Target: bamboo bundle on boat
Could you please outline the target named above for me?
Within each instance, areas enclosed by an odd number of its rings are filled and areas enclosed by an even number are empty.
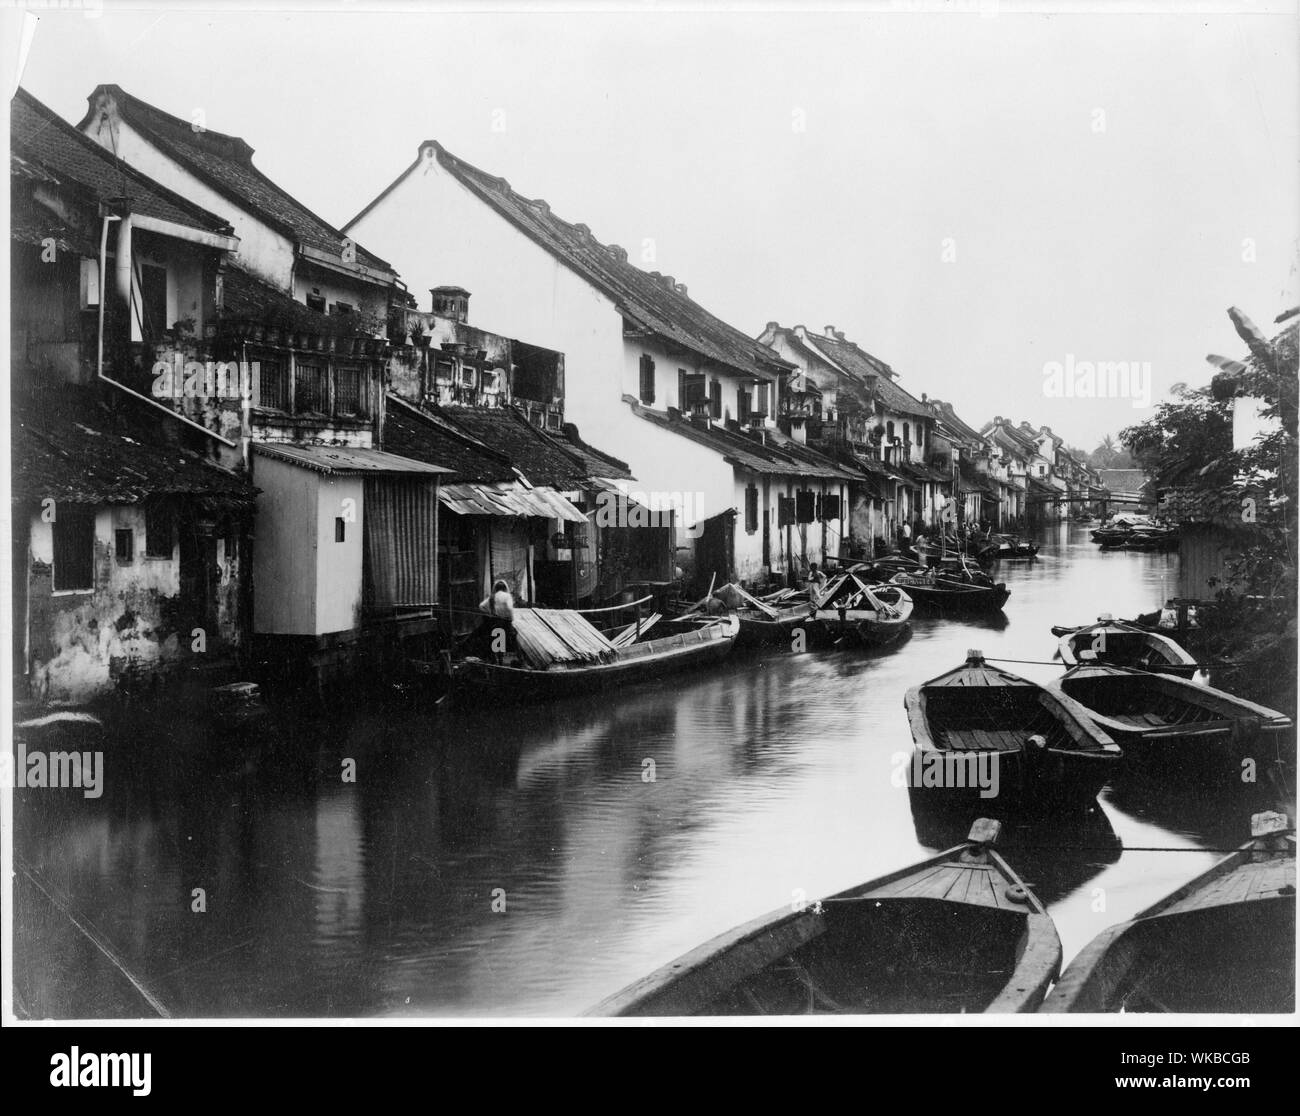
[[[584,618],[572,610],[540,609],[517,609],[514,618],[514,628],[520,652],[533,668],[542,669],[557,663],[603,662],[617,653],[617,648]]]

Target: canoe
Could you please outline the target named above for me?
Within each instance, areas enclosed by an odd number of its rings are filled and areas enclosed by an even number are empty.
[[[1081,705],[1094,724],[1121,745],[1128,762],[1168,757],[1183,762],[1195,755],[1213,750],[1245,757],[1245,750],[1262,738],[1277,738],[1292,727],[1291,719],[1283,714],[1218,690],[1166,674],[1156,674],[1099,663],[1086,663],[1075,667],[1048,684],[1048,689]]]
[[[1174,640],[1165,635],[1113,619],[1110,614],[1102,614],[1096,622],[1060,636],[1058,647],[1062,661],[1068,667],[1078,666],[1084,653],[1091,653],[1097,662],[1152,672],[1167,673],[1190,679],[1197,671],[1197,661]]]
[[[893,585],[872,585],[851,572],[831,579],[813,614],[824,637],[837,640],[849,638],[864,645],[877,646],[892,642],[908,629],[913,603],[907,593]]]
[[[915,804],[944,808],[995,803],[1007,810],[1031,813],[1064,805],[1072,807],[1089,803],[1116,771],[1122,754],[1119,747],[1073,699],[986,663],[980,650],[970,650],[963,665],[907,691],[904,701],[916,750],[908,774]]]
[[[720,661],[730,653],[739,634],[740,620],[734,613],[722,617],[659,621],[653,630],[656,637],[610,651],[599,661],[557,662],[540,669],[519,660],[501,663],[468,657],[454,667],[454,680],[472,687],[488,689],[499,697],[525,699],[557,697],[596,691],[614,685],[627,685]]]
[[[931,571],[924,573],[902,571],[890,578],[890,583],[906,591],[917,607],[937,611],[993,612],[1000,610],[1009,598],[1010,592],[1004,583],[982,585]]]
[[[966,842],[921,863],[812,903],[779,909],[717,937],[601,1002],[588,1014],[604,1016],[720,1016],[751,1015],[1033,1012],[1058,972],[1063,953],[1056,929],[1039,900],[992,848],[1000,824],[980,818]]]
[[[997,547],[997,558],[1001,560],[1032,559],[1036,557],[1039,550],[1039,544],[1029,541],[1022,540],[1016,536],[1006,535],[992,535],[991,544]]]
[[[1130,920],[1103,931],[1072,961],[1041,1008],[1044,1013],[1121,1012],[1290,1014],[1295,1011],[1296,852],[1294,831],[1285,815],[1265,812],[1252,818],[1252,840],[1208,870]]]

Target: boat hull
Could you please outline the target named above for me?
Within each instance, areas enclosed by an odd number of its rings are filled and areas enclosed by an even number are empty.
[[[1253,842],[1131,920],[1110,928],[1089,943],[1069,966],[1041,1008],[1044,1013],[1119,1012],[1290,1014],[1295,1011],[1295,845],[1293,837]]]
[[[1005,584],[999,583],[991,587],[962,585],[957,583],[945,588],[941,583],[926,583],[920,579],[899,575],[890,581],[907,592],[918,609],[929,612],[946,612],[975,613],[1000,611],[1009,599],[1010,592]]]
[[[708,637],[694,640],[677,636],[648,642],[642,651],[636,644],[624,651],[618,660],[604,663],[539,670],[470,659],[457,664],[455,678],[456,684],[489,691],[501,698],[513,700],[536,700],[597,692],[613,686],[628,685],[719,662],[732,652],[739,633],[739,620],[715,629],[701,629]]]
[[[997,854],[963,846],[918,865],[794,910],[785,907],[721,935],[602,1002],[589,1014],[620,1016],[863,1014],[922,1012],[1026,1012],[1035,1010],[1059,969],[1062,949],[1054,925],[1036,898]]]

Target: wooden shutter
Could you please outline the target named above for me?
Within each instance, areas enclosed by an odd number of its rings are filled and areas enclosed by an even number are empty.
[[[640,398],[643,403],[652,404],[655,400],[654,359],[647,354],[643,354],[640,359]]]
[[[712,418],[716,420],[721,419],[722,415],[722,384],[716,379],[710,382],[710,414]]]
[[[746,488],[745,497],[745,529],[747,533],[752,534],[756,532],[758,527],[758,489],[753,483]]]
[[[796,496],[796,523],[803,523],[813,522],[815,518],[815,495],[809,490],[800,490]]]

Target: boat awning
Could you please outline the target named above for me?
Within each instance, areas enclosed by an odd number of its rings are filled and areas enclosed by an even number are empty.
[[[582,511],[552,488],[543,486],[527,487],[517,482],[498,482],[494,483],[459,483],[443,485],[439,492],[440,501],[451,511],[460,515],[488,515],[492,516],[556,518],[577,523],[587,523],[587,518]]]
[[[453,470],[374,449],[326,446],[305,446],[275,443],[254,443],[253,450],[257,454],[332,476],[396,475],[401,474],[436,476],[453,472]]]

